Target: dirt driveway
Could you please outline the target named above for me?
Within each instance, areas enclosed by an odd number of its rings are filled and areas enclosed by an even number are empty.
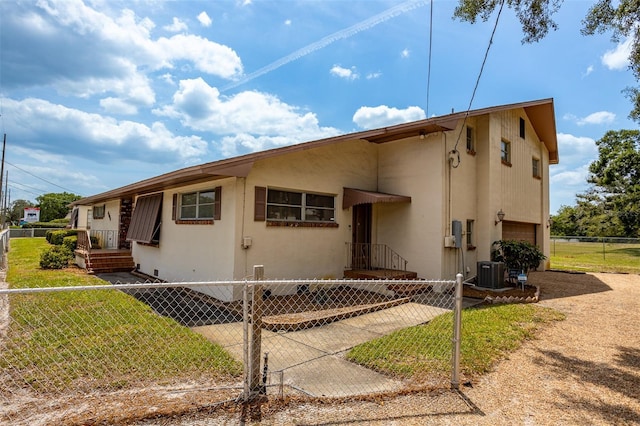
[[[555,272],[531,274],[530,282],[541,287],[541,304],[564,312],[567,320],[553,324],[542,332],[538,340],[526,342],[524,346],[496,366],[495,370],[467,386],[462,386],[459,393],[445,391],[435,395],[412,395],[373,402],[353,402],[338,404],[308,404],[290,407],[275,413],[264,413],[261,424],[295,425],[356,425],[530,425],[623,425],[640,424],[640,276],[612,274],[570,274]],[[238,424],[238,416],[212,413],[213,417],[185,419],[181,422],[161,423],[191,425]]]

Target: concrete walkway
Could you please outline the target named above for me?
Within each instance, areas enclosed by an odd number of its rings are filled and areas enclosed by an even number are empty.
[[[403,386],[402,382],[345,360],[345,353],[356,345],[391,333],[400,329],[425,323],[449,310],[420,303],[411,302],[402,305],[334,322],[324,326],[291,332],[280,332],[262,331],[262,353],[268,353],[268,368],[271,385],[277,385],[281,383],[287,387],[308,395],[337,397],[400,390]],[[191,328],[212,341],[221,345],[239,361],[243,361],[243,323],[232,323]],[[470,299],[463,304],[467,306],[475,303]],[[279,392],[277,387],[269,392]]]

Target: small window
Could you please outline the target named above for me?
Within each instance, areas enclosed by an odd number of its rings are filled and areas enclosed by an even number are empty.
[[[475,145],[474,130],[471,126],[467,126],[466,131],[466,149],[468,153],[474,154],[475,152]]]
[[[471,249],[475,248],[474,239],[474,220],[469,220],[469,218],[466,222],[466,239],[467,249]]]
[[[538,158],[532,158],[532,173],[533,177],[537,178],[541,178],[541,174],[540,161]]]
[[[335,197],[331,195],[316,194],[282,190],[268,189],[267,193],[266,212],[266,218],[269,220],[294,221],[302,221],[335,222]]]
[[[100,206],[93,206],[93,218],[96,219],[103,219],[105,215],[105,209],[106,211],[105,204],[104,204]]]
[[[215,192],[212,188],[211,190],[193,192],[181,194],[180,199],[180,219],[214,219]]]
[[[501,159],[503,163],[507,165],[511,165],[511,146],[510,142],[503,139],[501,142]]]
[[[519,121],[519,132],[520,138],[524,139],[525,137],[525,120],[522,118],[520,118]]]

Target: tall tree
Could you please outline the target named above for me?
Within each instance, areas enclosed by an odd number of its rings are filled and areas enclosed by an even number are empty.
[[[596,142],[599,153],[598,159],[590,164],[588,182],[593,185],[594,190],[601,198],[605,210],[613,212],[623,228],[625,236],[634,237],[640,236],[640,131],[636,130],[608,131],[601,139]]]
[[[64,192],[62,193],[51,193],[40,195],[36,199],[40,208],[40,222],[48,222],[57,219],[63,218],[68,214],[69,210],[68,204],[81,198],[83,198],[79,195]]]
[[[454,17],[474,24],[478,18],[487,21],[495,9],[504,5],[513,9],[521,24],[524,35],[523,43],[537,42],[546,36],[550,30],[555,30],[559,27],[551,18],[560,8],[564,0],[460,0],[454,12]],[[616,42],[624,37],[632,39],[632,49],[629,57],[630,67],[636,80],[640,80],[640,8],[640,0],[598,0],[590,9],[584,19],[581,31],[582,35],[592,35],[596,33],[612,32],[612,40]],[[640,87],[629,87],[624,91],[633,104],[629,117],[640,122]]]

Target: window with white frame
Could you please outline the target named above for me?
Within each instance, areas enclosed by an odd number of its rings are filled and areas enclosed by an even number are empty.
[[[214,189],[209,190],[192,192],[180,194],[180,219],[214,219],[215,195]]]
[[[331,195],[320,194],[274,189],[269,188],[267,192],[267,220],[332,222],[335,222],[335,196]]]
[[[502,162],[508,165],[512,164],[511,163],[511,144],[509,141],[502,139],[501,142],[501,158]]]
[[[466,149],[468,153],[475,153],[475,145],[474,130],[471,126],[467,126],[466,131]]]
[[[533,177],[537,178],[541,178],[541,174],[540,161],[538,158],[533,157],[532,160],[532,173]]]

